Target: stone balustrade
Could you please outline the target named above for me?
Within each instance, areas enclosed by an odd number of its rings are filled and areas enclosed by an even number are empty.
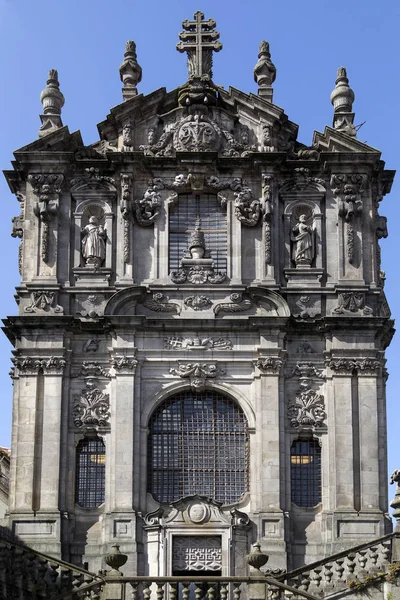
[[[392,556],[392,549],[393,533],[388,535],[330,556],[317,562],[302,567],[288,573],[277,576],[277,579],[297,589],[320,597],[330,595],[346,588],[350,590],[358,588],[368,581],[377,580],[386,573]]]

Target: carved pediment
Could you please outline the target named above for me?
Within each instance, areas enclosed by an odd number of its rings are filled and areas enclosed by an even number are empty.
[[[327,152],[351,152],[374,153],[380,154],[379,150],[372,147],[367,144],[360,141],[355,138],[337,130],[327,126],[323,133],[315,131],[313,139],[313,145],[317,150]]]
[[[174,525],[179,526],[186,525],[190,526],[212,524],[226,527],[231,525],[247,527],[249,523],[249,518],[247,514],[235,509],[223,509],[221,503],[207,497],[201,496],[196,494],[182,498],[168,505],[164,505],[152,512],[147,514],[144,519],[146,525],[150,526],[159,525]]]

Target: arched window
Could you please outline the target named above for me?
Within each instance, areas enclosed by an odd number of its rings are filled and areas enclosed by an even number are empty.
[[[300,439],[293,442],[291,448],[291,501],[300,507],[313,507],[321,502],[321,448],[319,442],[313,439]]]
[[[98,438],[88,438],[80,441],[77,447],[76,454],[76,480],[75,495],[77,504],[84,508],[93,508],[97,507],[104,502],[105,496],[105,446],[102,440]]]
[[[248,489],[248,440],[247,423],[244,413],[235,402],[216,392],[197,393],[189,391],[179,393],[168,399],[157,409],[150,420],[148,443],[148,488],[158,502],[170,502],[189,495],[196,494],[210,497],[225,504],[236,503]]]
[[[190,234],[195,230],[198,219],[205,237],[206,248],[214,262],[215,270],[226,273],[227,267],[227,223],[226,212],[221,208],[221,204],[216,195],[208,194],[197,195],[181,194],[170,211],[169,224],[169,271],[180,269],[180,262],[188,250],[190,241]]]

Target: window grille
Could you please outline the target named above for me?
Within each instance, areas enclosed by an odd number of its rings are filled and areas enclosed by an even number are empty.
[[[321,448],[318,440],[298,440],[294,441],[291,447],[291,498],[294,503],[300,507],[312,507],[321,502]]]
[[[105,445],[101,439],[96,438],[81,440],[77,446],[76,455],[76,501],[79,506],[86,508],[93,508],[97,507],[104,502],[105,496]]]
[[[241,409],[231,400],[215,392],[194,393],[189,391],[177,394],[164,402],[156,411],[150,421],[148,442],[149,490],[158,502],[170,502],[189,495],[197,494],[210,497],[225,504],[236,503],[248,488],[248,433],[246,419]]]
[[[179,195],[178,202],[170,209],[169,226],[169,271],[178,270],[180,266],[180,262],[189,248],[190,235],[195,229],[196,221],[199,217],[201,229],[204,233],[206,246],[214,262],[215,269],[226,273],[227,267],[227,223],[226,214],[222,209],[216,196],[207,194],[201,195],[183,195]]]

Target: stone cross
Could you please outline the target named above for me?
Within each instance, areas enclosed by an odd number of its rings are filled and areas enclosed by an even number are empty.
[[[222,49],[222,45],[218,40],[219,36],[219,32],[215,31],[216,22],[211,19],[205,21],[203,12],[197,11],[194,15],[194,21],[186,20],[182,24],[184,30],[179,35],[180,41],[176,47],[179,52],[188,52],[188,58],[189,79],[206,77],[212,79],[212,51],[218,52]]]

